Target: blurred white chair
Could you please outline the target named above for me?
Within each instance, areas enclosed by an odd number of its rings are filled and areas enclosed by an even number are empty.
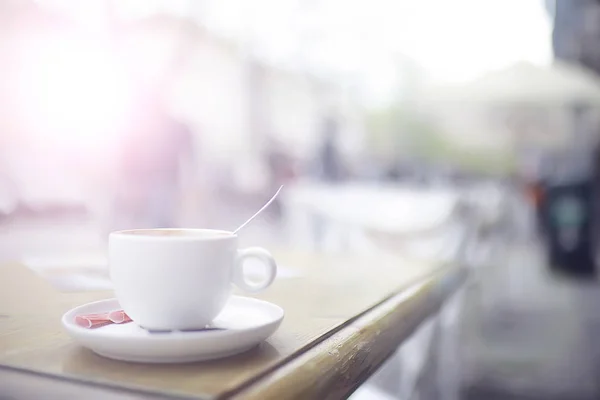
[[[454,261],[461,264],[467,261],[467,253],[475,234],[478,215],[472,212],[472,206],[461,199],[461,193],[453,192],[447,188],[421,189],[406,187],[384,187],[356,185],[335,186],[304,185],[288,189],[284,201],[284,209],[293,246],[302,246],[308,249],[335,252],[393,253],[398,257],[400,269],[403,260],[448,263]],[[411,399],[425,386],[433,386],[441,399],[457,400],[459,391],[459,365],[449,368],[448,364],[457,360],[456,345],[457,322],[460,317],[462,297],[456,296],[443,306],[440,312],[424,323],[372,377],[353,394],[352,400],[373,399]],[[435,379],[435,383],[426,380]]]
[[[312,250],[335,252],[361,251],[366,252],[373,250],[373,243],[365,239],[365,230],[381,232],[396,235],[411,234],[415,232],[429,232],[446,223],[451,216],[457,200],[457,194],[447,190],[417,190],[411,187],[371,185],[322,185],[309,183],[287,188],[283,197],[284,210],[290,239],[295,246],[300,246]],[[439,241],[440,238],[427,235],[427,240]],[[431,249],[433,241],[420,248]]]

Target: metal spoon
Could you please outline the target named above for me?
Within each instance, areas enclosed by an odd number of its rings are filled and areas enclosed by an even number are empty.
[[[246,221],[243,224],[233,231],[233,234],[235,234],[243,228],[248,224],[270,205],[276,198],[284,186],[282,184],[277,191],[269,201],[260,209]]]

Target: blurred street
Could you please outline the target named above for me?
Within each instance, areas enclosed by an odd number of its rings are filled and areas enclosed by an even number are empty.
[[[519,241],[505,244],[491,259],[495,262],[482,272],[481,281],[470,288],[466,306],[466,314],[462,350],[466,360],[466,372],[463,383],[465,399],[597,399],[600,395],[600,385],[597,379],[600,372],[600,353],[597,342],[600,332],[600,313],[596,310],[600,300],[600,287],[597,282],[571,280],[550,275],[537,240]]]

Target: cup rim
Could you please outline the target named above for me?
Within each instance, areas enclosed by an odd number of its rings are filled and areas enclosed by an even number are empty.
[[[230,240],[238,237],[233,231],[213,229],[197,228],[141,228],[139,229],[130,229],[114,231],[109,234],[109,238],[116,237],[120,239],[135,240],[147,240],[170,241],[213,241]],[[214,236],[179,235],[157,235],[143,234],[149,231],[185,231],[195,233],[214,233]]]

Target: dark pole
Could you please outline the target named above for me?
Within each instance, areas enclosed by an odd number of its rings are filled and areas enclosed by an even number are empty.
[[[551,245],[550,260],[571,272],[575,270],[589,274],[595,274],[595,252],[599,229],[598,207],[599,193],[597,140],[600,133],[600,127],[591,125],[586,111],[594,109],[590,104],[571,104],[571,105],[574,125],[571,145],[572,157],[581,158],[594,157],[591,174],[578,181],[559,184],[547,184],[546,207],[547,218],[551,221],[550,238]],[[554,20],[552,41],[555,58],[561,60],[581,65],[600,75],[600,0],[555,0],[546,2],[547,8]],[[556,221],[555,215],[547,212],[560,206],[568,197],[577,199],[583,211],[583,220],[580,224],[578,244],[572,249],[566,250],[561,247],[561,237],[569,228]],[[590,144],[596,147],[595,154],[589,153]]]

